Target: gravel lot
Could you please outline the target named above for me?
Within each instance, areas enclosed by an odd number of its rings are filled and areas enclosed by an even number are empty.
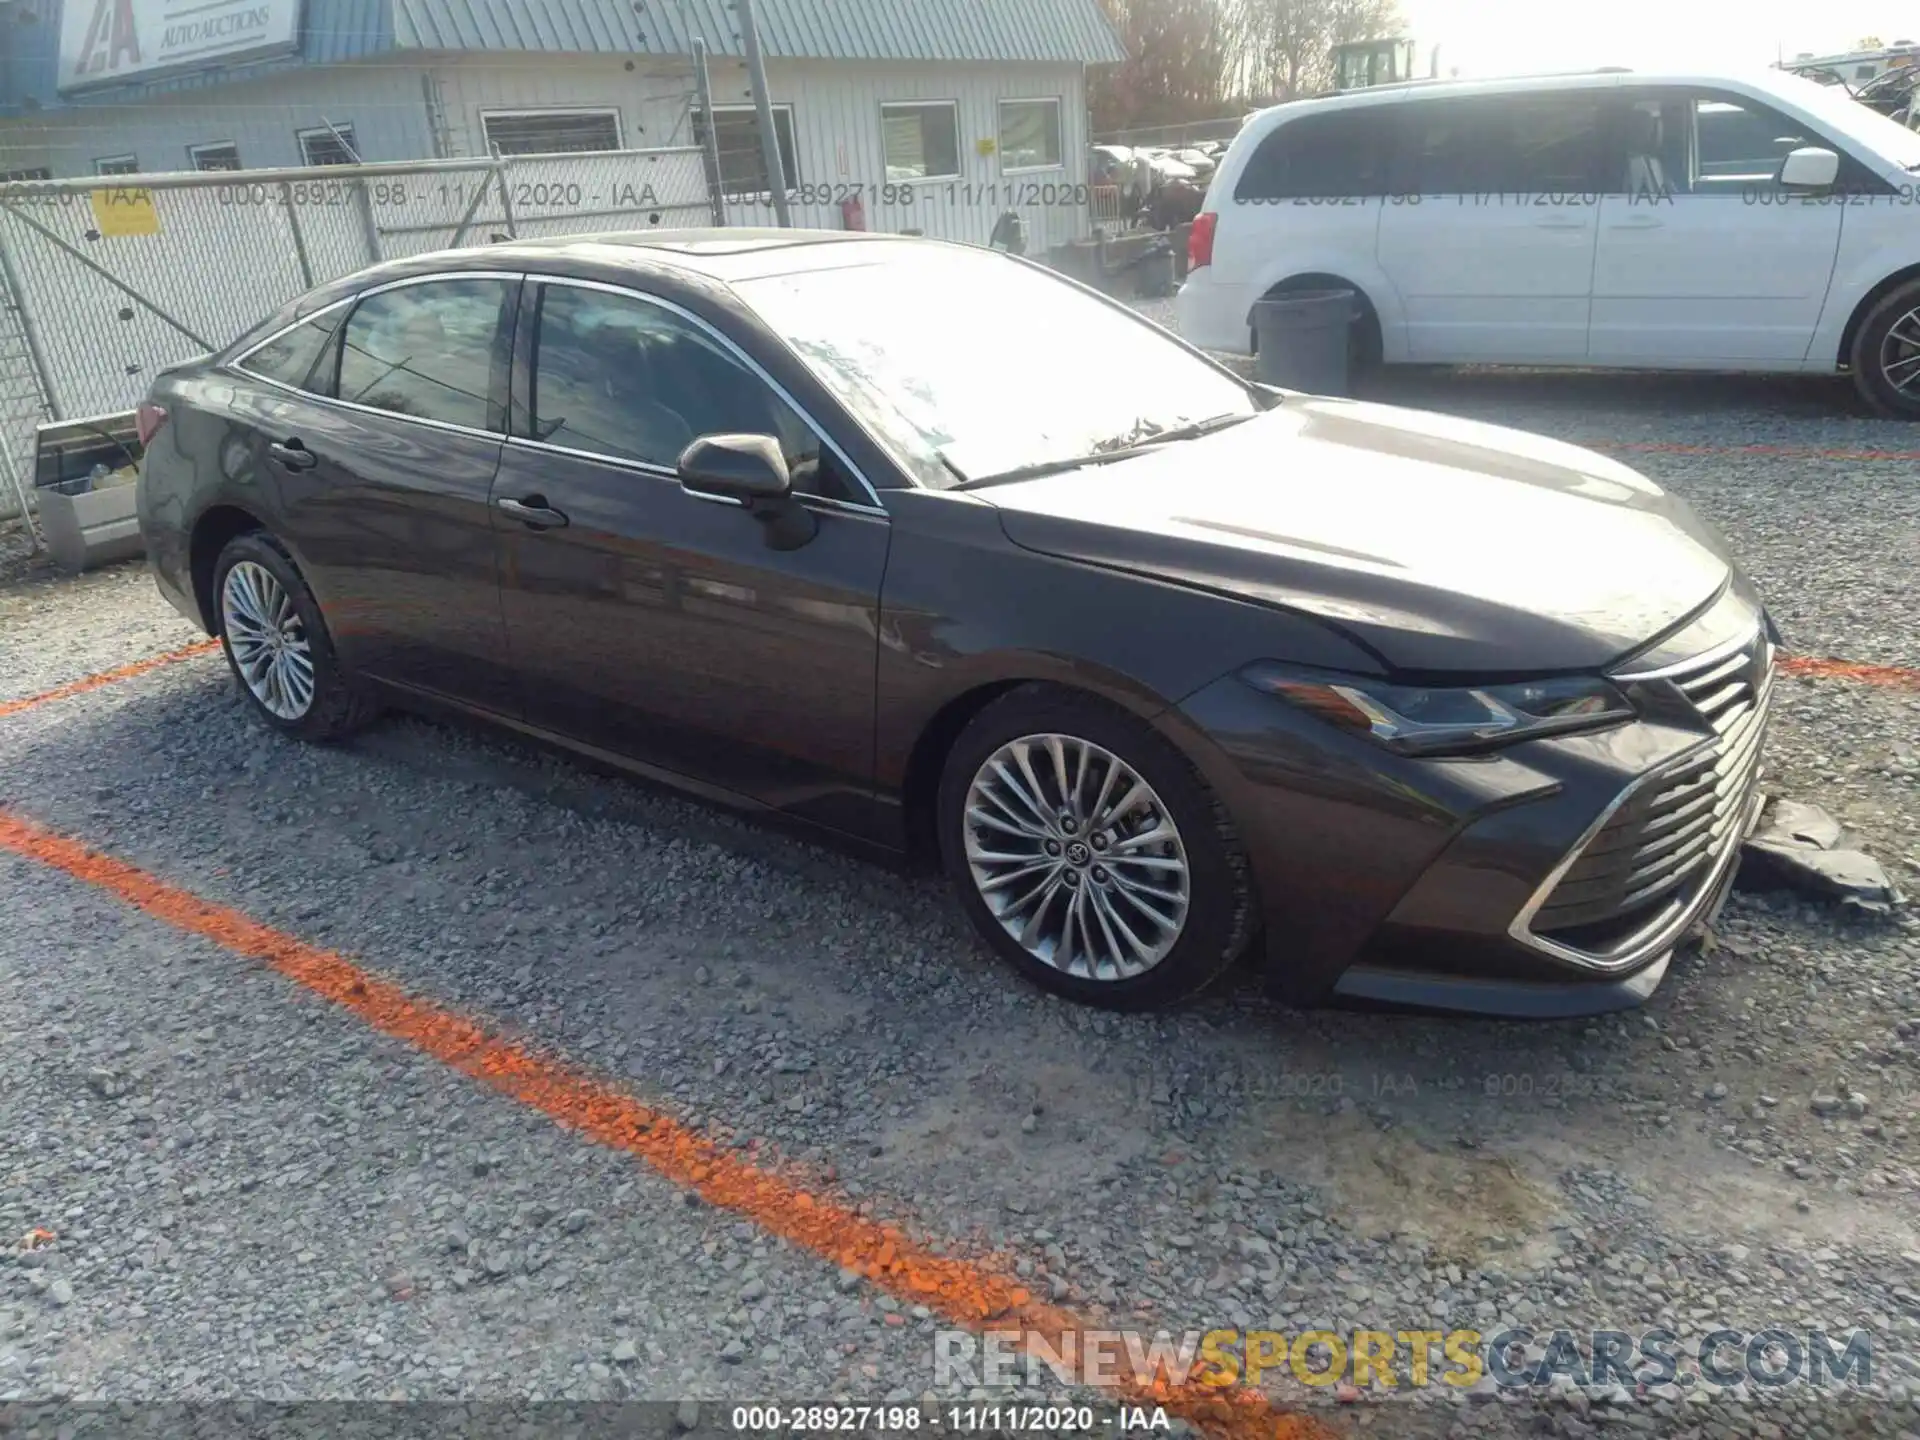
[[[1117,1018],[1074,1009],[1025,989],[973,943],[944,892],[488,734],[392,717],[346,748],[299,748],[250,721],[215,655],[0,718],[0,804],[589,1066],[691,1124],[830,1175],[843,1196],[959,1252],[997,1255],[1057,1302],[1145,1329],[1534,1327],[1871,1329],[1874,1395],[1855,1404],[1785,1392],[1564,1393],[1540,1407],[1399,1400],[1327,1411],[1336,1427],[1385,1434],[1916,1435],[1920,1424],[1920,927],[1770,896],[1736,895],[1706,953],[1684,957],[1644,1013],[1540,1026],[1284,1011],[1247,980],[1178,1015]],[[0,1241],[43,1227],[58,1239],[0,1266],[0,1398],[801,1399],[915,1397],[931,1389],[933,1319],[576,1137],[241,959],[44,866],[0,852]],[[1393,380],[1386,397],[1613,447],[1731,535],[1797,651],[1920,667],[1920,483],[1915,464],[1832,455],[1920,449],[1914,430],[1854,417],[1836,384],[1452,372]],[[1776,792],[1824,804],[1860,832],[1909,893],[1920,892],[1920,692],[1831,681],[1785,681],[1770,759]],[[194,641],[137,565],[71,581],[0,557],[0,704]]]

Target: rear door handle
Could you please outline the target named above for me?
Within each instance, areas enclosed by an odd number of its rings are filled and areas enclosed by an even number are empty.
[[[317,465],[317,456],[305,448],[297,437],[291,437],[283,442],[273,442],[269,447],[269,452],[273,459],[284,468],[294,471],[301,471],[313,468]]]
[[[1538,227],[1543,229],[1561,231],[1584,230],[1588,228],[1587,222],[1581,219],[1562,217],[1541,220],[1537,222]]]
[[[544,496],[532,495],[523,501],[510,498],[501,498],[496,501],[497,506],[502,512],[536,530],[565,527],[569,524],[569,517],[562,512],[548,507]]]

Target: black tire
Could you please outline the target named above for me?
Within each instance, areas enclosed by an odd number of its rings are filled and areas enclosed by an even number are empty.
[[[1903,319],[1920,311],[1920,281],[1910,281],[1889,292],[1868,313],[1856,331],[1848,358],[1854,383],[1863,400],[1878,414],[1893,419],[1920,420],[1920,375],[1913,377],[1911,390],[1903,393],[1887,375],[1885,368],[1886,361],[1911,356],[1918,363],[1908,368],[1920,372],[1920,316],[1902,326]],[[1890,336],[1897,325],[1900,329],[1902,339]]]
[[[939,789],[937,822],[943,863],[972,925],[991,948],[1040,987],[1079,1002],[1116,1010],[1148,1010],[1194,997],[1217,979],[1243,954],[1259,912],[1246,855],[1229,816],[1185,756],[1143,722],[1097,698],[1050,685],[1022,686],[989,704],[964,729],[947,757]],[[967,797],[977,772],[1004,745],[1029,735],[1063,735],[1099,746],[1145,780],[1177,828],[1187,864],[1187,909],[1176,940],[1160,961],[1136,976],[1107,979],[1073,975],[1028,952],[1004,927],[983,898],[967,859]]]
[[[218,557],[213,572],[212,606],[222,645],[237,687],[256,715],[272,727],[300,739],[323,742],[341,739],[361,728],[379,714],[379,706],[340,668],[322,612],[302,574],[282,545],[266,531],[250,531],[231,539]],[[223,597],[230,572],[242,562],[253,562],[269,572],[290,598],[307,644],[314,671],[313,695],[304,712],[294,719],[269,710],[243,676],[230,639]]]

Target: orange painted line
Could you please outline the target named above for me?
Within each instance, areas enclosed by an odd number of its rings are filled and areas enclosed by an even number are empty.
[[[1792,655],[1778,657],[1777,666],[1784,673],[1805,678],[1854,680],[1865,683],[1899,688],[1920,690],[1920,670],[1899,667],[1867,664],[1813,656]]]
[[[671,1182],[832,1263],[860,1273],[904,1303],[924,1305],[954,1324],[977,1329],[987,1324],[1051,1338],[1092,1328],[1073,1313],[1037,1301],[1017,1281],[977,1262],[936,1253],[894,1227],[860,1215],[822,1192],[746,1163],[657,1110],[560,1059],[546,1057],[374,975],[336,952],[315,946],[174,886],[133,866],[0,809],[0,847],[91,884],[181,931],[202,937],[264,965],[379,1031],[535,1110],[592,1141],[634,1155]],[[1322,1440],[1335,1433],[1306,1417],[1283,1413],[1254,1391],[1168,1384],[1164,1377],[1135,1377],[1120,1387],[1114,1399],[1163,1406],[1224,1440]]]
[[[1749,455],[1782,458],[1857,461],[1889,461],[1920,462],[1920,451],[1893,451],[1826,449],[1758,444],[1739,446],[1650,442],[1587,441],[1587,449],[1684,455]]]
[[[208,640],[87,677],[23,699],[0,703],[0,720],[53,701],[69,698],[124,680],[138,677],[154,670],[217,650],[220,642]]]

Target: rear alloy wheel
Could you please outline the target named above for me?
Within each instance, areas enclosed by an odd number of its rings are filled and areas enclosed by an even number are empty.
[[[1253,910],[1244,858],[1227,818],[1183,757],[1149,727],[1088,697],[1032,686],[995,702],[973,721],[956,745],[941,789],[942,848],[970,919],[989,944],[1040,985],[1077,1000],[1118,1008],[1146,1008],[1190,996],[1221,974],[1244,948]]]
[[[1920,282],[1908,282],[1889,293],[1868,313],[1855,334],[1850,360],[1855,385],[1868,404],[1879,413],[1890,418],[1920,420]]]
[[[311,646],[290,595],[273,574],[255,560],[241,560],[227,571],[221,590],[223,631],[235,673],[260,705],[277,719],[295,724],[310,711],[316,687]]]
[[[340,672],[319,606],[291,558],[271,536],[257,530],[235,537],[222,552],[215,566],[214,593],[222,644],[237,682],[262,717],[276,728],[305,739],[328,740],[344,736],[371,719],[376,707]]]

